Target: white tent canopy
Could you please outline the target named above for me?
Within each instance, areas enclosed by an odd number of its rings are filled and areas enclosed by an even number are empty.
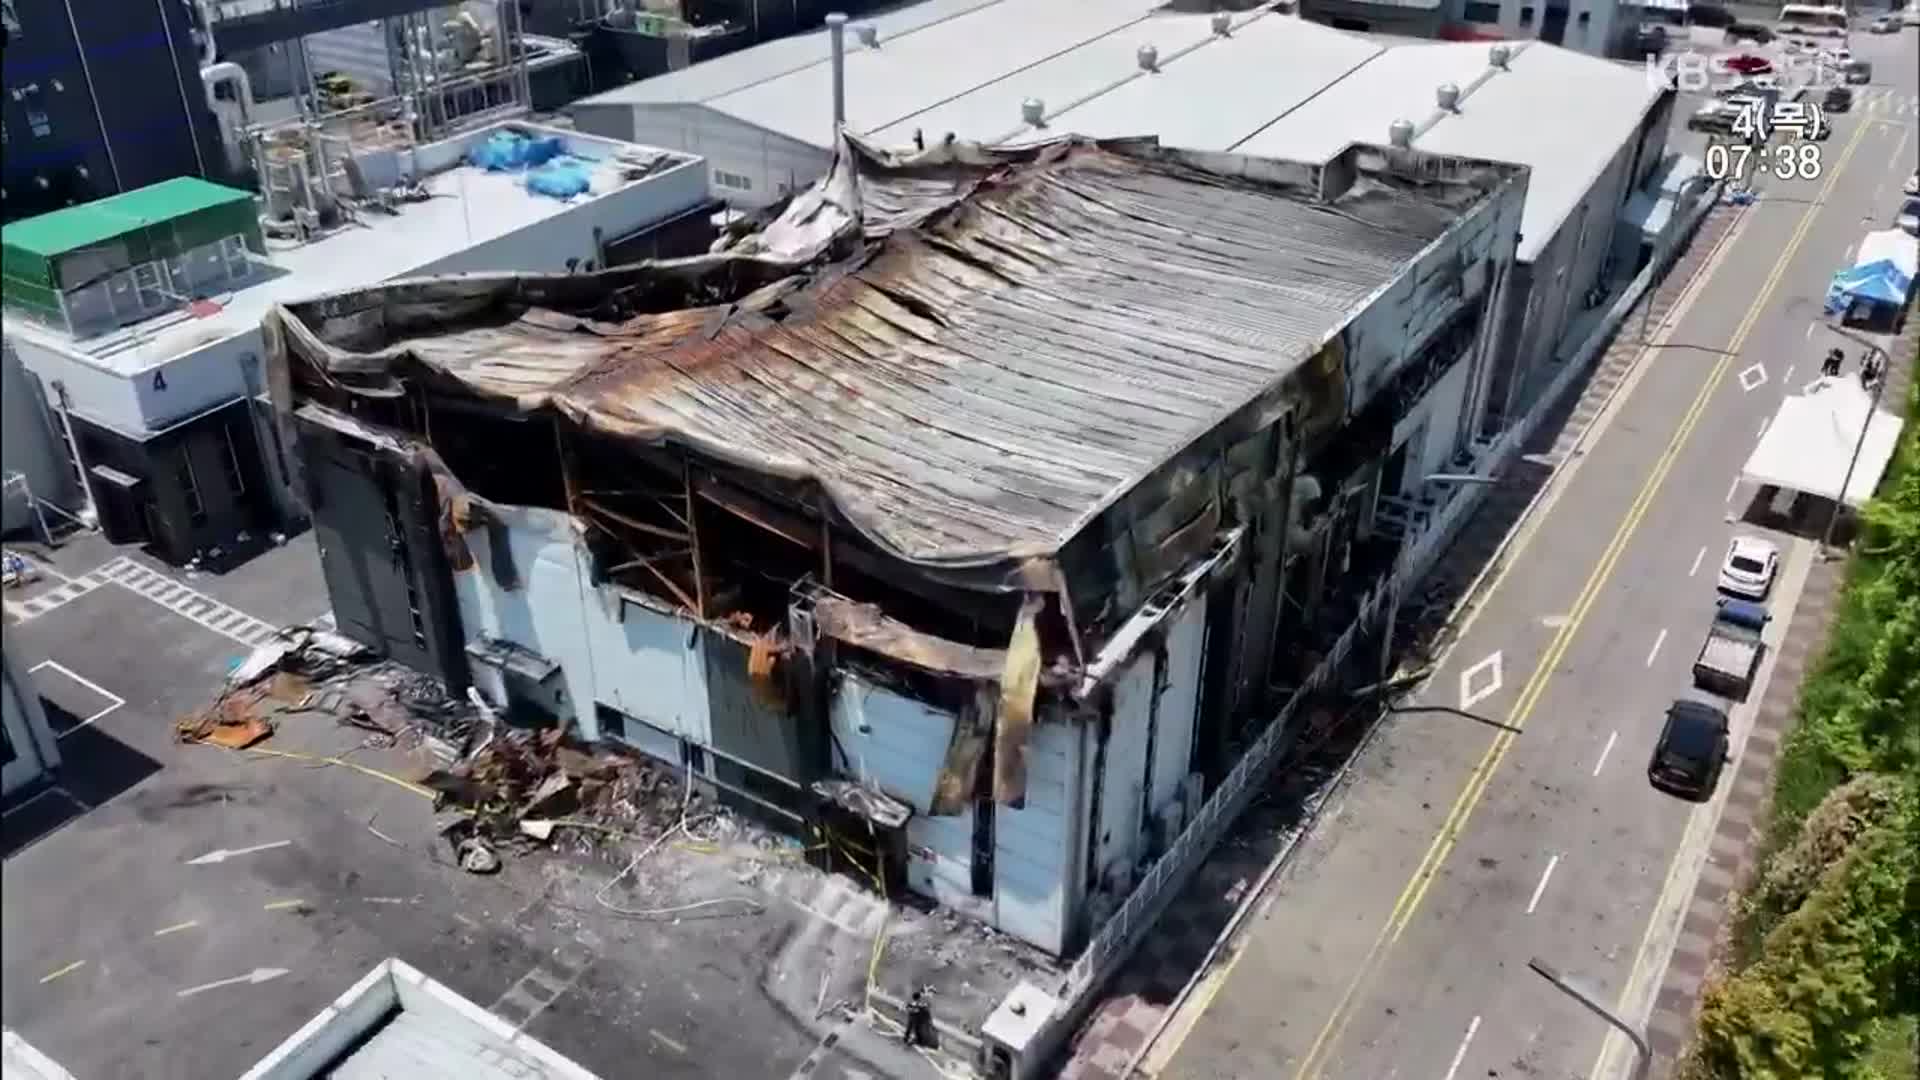
[[[1807,393],[1786,398],[1744,467],[1743,480],[1835,500],[1857,445],[1860,453],[1845,491],[1845,504],[1857,508],[1870,499],[1893,455],[1904,421],[1888,411],[1873,409],[1871,393],[1852,377],[1820,379]],[[1861,442],[1862,427],[1867,435]]]

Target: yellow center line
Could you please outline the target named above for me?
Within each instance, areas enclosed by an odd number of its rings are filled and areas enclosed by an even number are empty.
[[[1827,201],[1867,130],[1864,124],[1856,130],[1816,198],[1805,213],[1729,343],[1696,396],[1578,596],[1569,617],[1556,634],[1509,715],[1509,728],[1498,733],[1467,781],[1333,1013],[1315,1039],[1295,1075],[1300,1080],[1315,1075],[1351,1020],[1353,1003],[1386,949],[1396,943],[1418,908],[1501,762],[1547,687],[1559,663],[1700,420],[1712,396],[1774,294],[1820,210]]]
[[[43,985],[51,982],[75,971],[84,966],[87,961],[79,960],[68,964],[51,972],[40,978],[39,983]]]

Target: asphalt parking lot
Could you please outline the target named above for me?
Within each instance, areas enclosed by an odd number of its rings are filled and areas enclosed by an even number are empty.
[[[84,588],[53,585],[60,602],[8,620],[6,647],[41,695],[63,751],[56,785],[8,806],[0,822],[3,1021],[84,1080],[236,1077],[384,958],[397,956],[602,1075],[667,1077],[828,1075],[935,1075],[928,1062],[840,1023],[831,1005],[862,1000],[882,906],[760,845],[722,854],[664,847],[614,900],[664,916],[615,915],[595,899],[629,850],[506,856],[501,874],[479,878],[459,870],[433,832],[430,804],[408,781],[430,765],[421,752],[369,747],[366,733],[318,715],[285,721],[258,754],[176,743],[173,721],[209,702],[260,624],[308,623],[326,607],[311,549],[296,542],[222,576],[95,571],[138,556],[83,539],[48,560]],[[887,991],[964,975],[966,967],[904,944],[888,952],[880,980]],[[888,924],[902,942],[932,926],[904,913]]]

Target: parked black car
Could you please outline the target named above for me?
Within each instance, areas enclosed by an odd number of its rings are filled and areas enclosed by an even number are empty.
[[[1827,112],[1847,112],[1851,110],[1855,98],[1852,89],[1846,86],[1832,86],[1826,91],[1822,103],[1823,110]]]
[[[1671,705],[1648,767],[1649,782],[1658,790],[1693,802],[1704,802],[1711,798],[1730,755],[1730,737],[1727,713],[1715,706],[1695,700],[1678,700]]]
[[[1730,44],[1742,41],[1748,41],[1758,44],[1768,44],[1774,39],[1775,35],[1772,29],[1760,24],[1737,22],[1733,22],[1726,26],[1725,35],[1726,41]]]

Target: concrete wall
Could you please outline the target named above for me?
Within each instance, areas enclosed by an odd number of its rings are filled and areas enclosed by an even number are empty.
[[[25,478],[34,498],[72,509],[78,497],[61,443],[57,418],[52,416],[39,383],[28,374],[9,343],[0,349],[0,473],[18,473]],[[9,490],[0,501],[0,532],[8,533],[33,527],[33,516],[24,494]]]
[[[742,207],[769,206],[791,190],[797,190],[825,173],[832,161],[831,151],[763,130],[698,104],[656,104],[648,105],[594,105],[577,107],[573,112],[580,131],[701,155],[706,161],[712,194]]]

